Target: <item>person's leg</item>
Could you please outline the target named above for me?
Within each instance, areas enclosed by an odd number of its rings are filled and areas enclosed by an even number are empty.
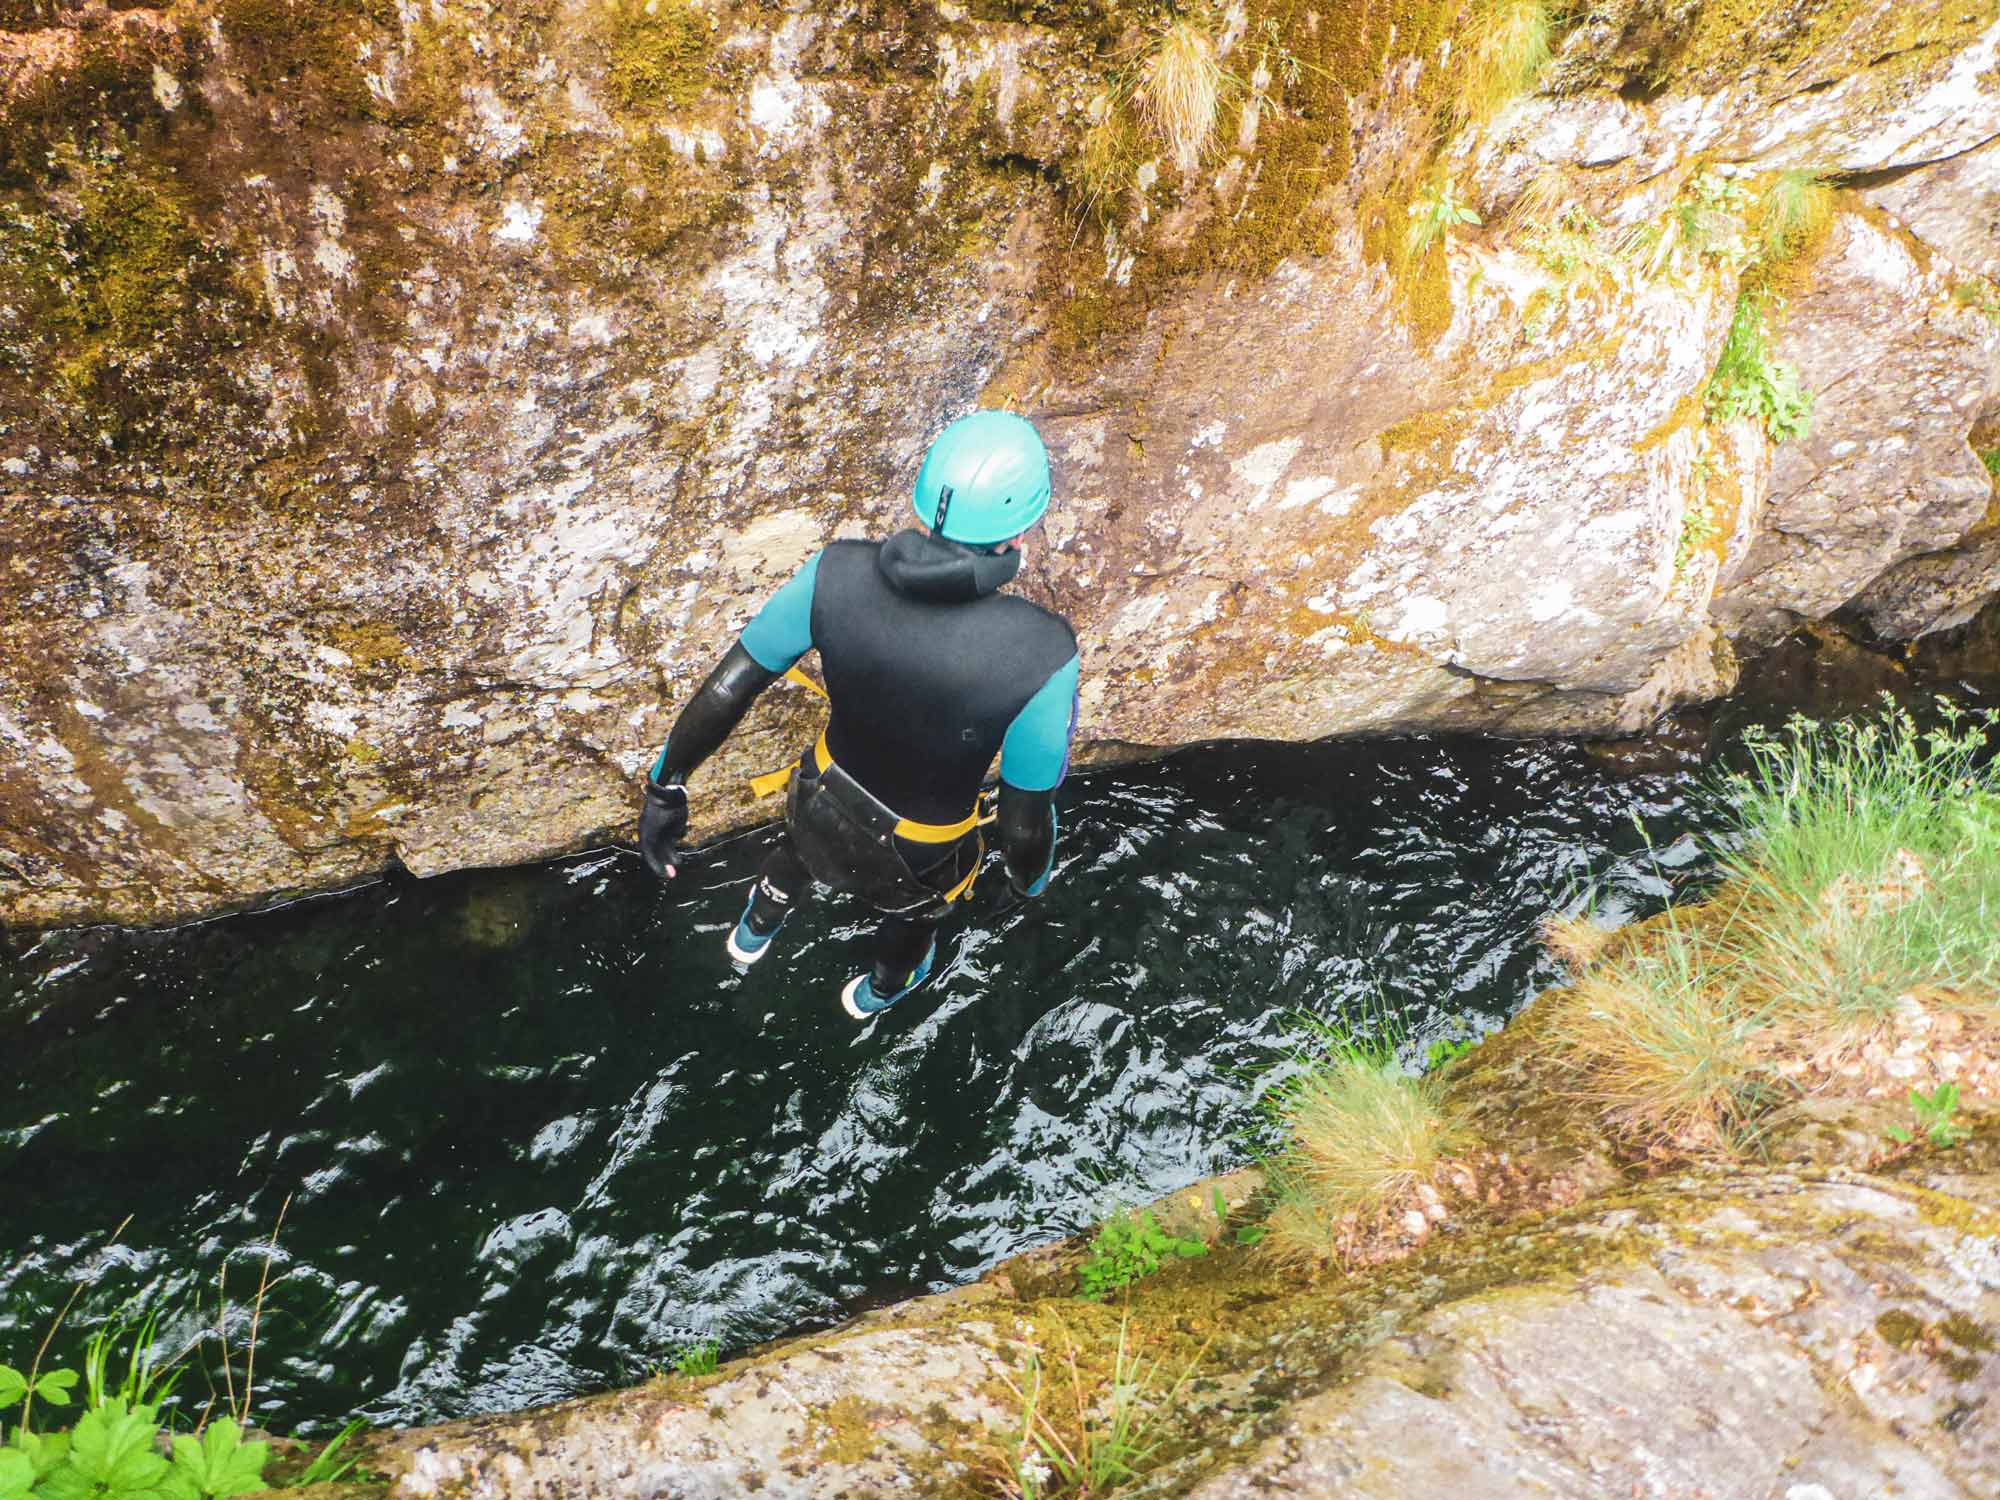
[[[727,941],[728,954],[737,964],[746,966],[759,960],[768,949],[772,938],[796,906],[811,895],[812,880],[793,844],[789,832],[784,832],[764,864],[738,923]]]
[[[933,954],[936,934],[946,912],[941,905],[934,910],[927,908],[916,914],[885,916],[877,927],[873,944],[873,961],[870,973],[870,988],[877,997],[894,996],[911,987],[927,970]]]
[[[842,995],[843,1007],[856,1019],[866,1019],[901,999],[929,976],[935,960],[935,937],[950,908],[950,902],[965,893],[983,848],[976,837],[967,837],[921,870],[911,871],[913,882],[936,893],[933,898],[912,908],[883,915],[874,937],[871,969],[851,980]]]

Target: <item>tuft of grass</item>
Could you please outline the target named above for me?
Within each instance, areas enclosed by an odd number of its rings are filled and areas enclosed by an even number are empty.
[[[676,1349],[672,1359],[672,1366],[676,1374],[685,1377],[699,1377],[714,1373],[719,1367],[719,1347],[714,1341],[703,1341]]]
[[[1461,123],[1475,127],[1485,125],[1510,101],[1531,89],[1550,58],[1553,23],[1551,6],[1544,0],[1489,0],[1476,15],[1464,44],[1464,60],[1457,77],[1455,112]]]
[[[1382,1206],[1432,1177],[1445,1159],[1468,1143],[1470,1133],[1434,1079],[1410,1076],[1400,1065],[1393,1044],[1366,1041],[1336,1027],[1315,1022],[1291,1059],[1296,1071],[1265,1100],[1281,1144],[1266,1162],[1277,1200],[1269,1221],[1269,1240],[1277,1254],[1313,1258],[1325,1254],[1333,1224],[1344,1215]]]
[[[2000,482],[2000,448],[1981,451],[1979,456],[1983,465],[1996,482]]]
[[[1162,27],[1141,65],[1136,92],[1148,121],[1172,151],[1183,174],[1193,174],[1213,135],[1225,76],[1208,30],[1193,17],[1182,16]]]
[[[1801,168],[1780,173],[1762,195],[1757,208],[1757,245],[1766,267],[1778,267],[1794,259],[1814,243],[1832,222],[1834,207],[1834,190],[1821,176]]]
[[[1163,1363],[1148,1364],[1129,1347],[1127,1319],[1122,1319],[1108,1389],[1082,1373],[1075,1341],[1069,1337],[1052,1376],[1039,1349],[1030,1350],[1019,1382],[1004,1372],[999,1378],[1021,1405],[1019,1426],[1007,1436],[991,1469],[1001,1494],[1012,1500],[1086,1500],[1106,1495],[1142,1476],[1165,1439],[1161,1424],[1201,1360],[1200,1353],[1169,1383],[1162,1383]]]
[[[1748,289],[1740,293],[1733,320],[1708,388],[1706,407],[1707,419],[1718,424],[1743,418],[1758,421],[1775,444],[1804,437],[1810,430],[1813,397],[1800,387],[1797,368],[1772,358],[1766,325],[1766,296]]]
[[[1921,730],[1907,712],[1887,705],[1877,715],[1826,725],[1797,718],[1784,735],[1750,738],[1751,767],[1729,782],[1747,835],[1744,846],[1724,859],[1725,874],[1760,914],[1733,954],[1747,988],[1776,998],[1801,1021],[1853,1021],[1886,1015],[1902,994],[1925,990],[1983,994],[2000,1001],[2000,880],[2000,777],[1987,753],[1995,712],[1974,715],[1940,699],[1940,726]]]
[[[1559,163],[1549,163],[1538,169],[1508,211],[1510,222],[1532,229],[1560,223],[1566,206],[1571,198],[1571,185],[1566,167]]]
[[[1746,736],[1747,765],[1721,782],[1740,832],[1721,854],[1722,886],[1707,903],[1684,916],[1675,911],[1586,974],[1550,1014],[1548,1036],[1570,1074],[1570,1089],[1624,1135],[1684,1148],[1732,1148],[1747,1138],[1757,1112],[1802,1074],[1848,1057],[1911,1001],[2000,1014],[2000,771],[1992,755],[2000,710],[1972,714],[1941,699],[1936,726],[1926,728],[1891,703],[1872,715],[1828,725],[1797,717],[1781,733]]]
[[[1570,993],[1555,1039],[1557,1055],[1574,1066],[1571,1094],[1630,1131],[1683,1144],[1724,1145],[1737,1135],[1759,1074],[1755,1038],[1766,1018],[1709,985],[1709,956],[1692,932],[1676,923],[1662,942],[1650,944],[1624,961],[1585,976]]]
[[[1616,930],[1602,926],[1587,911],[1573,914],[1548,916],[1539,925],[1538,938],[1547,952],[1577,976],[1585,973],[1598,962],[1616,935]]]

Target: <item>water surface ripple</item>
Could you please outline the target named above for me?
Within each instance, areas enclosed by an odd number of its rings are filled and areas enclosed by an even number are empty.
[[[1681,776],[1612,780],[1572,746],[1406,740],[1364,744],[1219,746],[1072,781],[1063,793],[1060,875],[1040,904],[995,917],[999,872],[989,867],[968,921],[947,929],[937,982],[868,1029],[843,1018],[835,994],[863,952],[864,914],[833,900],[794,920],[760,968],[737,980],[721,950],[771,833],[736,838],[665,890],[628,853],[378,886],[269,913],[156,932],[71,931],[0,947],[0,1359],[22,1364],[76,1284],[75,1330],[134,1302],[165,1310],[169,1345],[202,1342],[186,1391],[205,1401],[224,1276],[235,1345],[285,1201],[258,1352],[260,1422],[310,1431],[355,1413],[398,1424],[541,1403],[638,1377],[693,1340],[740,1348],[885,1298],[965,1281],[995,1260],[1240,1160],[1256,1072],[1282,1053],[1288,1011],[1400,1012],[1410,1045],[1496,1027],[1554,974],[1531,940],[1537,917],[1594,883],[1610,916],[1657,904],[1668,881],[1697,868],[1697,809]]]

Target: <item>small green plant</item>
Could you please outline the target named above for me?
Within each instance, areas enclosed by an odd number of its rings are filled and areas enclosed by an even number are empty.
[[[1810,171],[1796,169],[1780,173],[1763,194],[1758,206],[1758,251],[1765,266],[1779,266],[1795,258],[1816,240],[1832,220],[1834,209],[1834,190],[1823,178]]]
[[[1297,86],[1302,76],[1302,62],[1284,42],[1280,28],[1274,19],[1266,18],[1259,25],[1261,60],[1271,71],[1275,79],[1287,87]]]
[[[1602,226],[1584,209],[1573,203],[1562,210],[1553,223],[1526,239],[1526,247],[1552,281],[1550,286],[1538,290],[1529,300],[1523,329],[1530,342],[1541,337],[1567,302],[1586,293],[1615,286],[1622,254],[1604,244]]]
[[[1139,1478],[1161,1445],[1160,1424],[1203,1357],[1198,1353],[1170,1385],[1160,1388],[1161,1361],[1149,1366],[1129,1348],[1128,1320],[1122,1320],[1108,1391],[1087,1387],[1073,1340],[1060,1359],[1066,1379],[1051,1380],[1039,1350],[1030,1351],[1019,1383],[1003,1372],[1001,1378],[1022,1405],[1019,1425],[1006,1439],[1000,1465],[1003,1492],[1023,1500],[1093,1500]]]
[[[293,1486],[302,1488],[317,1483],[337,1483],[356,1470],[361,1462],[361,1454],[353,1453],[342,1456],[342,1451],[351,1439],[367,1425],[365,1419],[357,1418],[352,1421],[322,1447],[309,1464],[292,1482]]]
[[[152,1371],[150,1319],[117,1386],[108,1379],[108,1336],[94,1338],[85,1362],[86,1408],[68,1432],[36,1433],[24,1420],[10,1431],[0,1452],[0,1500],[221,1500],[267,1488],[263,1476],[269,1444],[245,1441],[242,1429],[229,1417],[218,1418],[196,1433],[172,1436],[168,1457],[159,1452],[165,1437],[160,1405],[174,1381]],[[67,1406],[79,1376],[65,1369],[32,1378],[0,1365],[0,1411],[26,1399],[31,1392],[52,1406]],[[134,1391],[154,1394],[155,1400],[134,1399]]]
[[[1983,465],[1991,476],[1996,480],[2000,480],[2000,448],[1983,450],[1979,455]]]
[[[1695,256],[1738,264],[1747,258],[1750,252],[1741,234],[1741,217],[1751,203],[1748,192],[1738,181],[1707,170],[1698,175],[1672,210],[1679,243]]]
[[[1207,1245],[1202,1240],[1175,1236],[1162,1229],[1149,1209],[1136,1214],[1120,1213],[1105,1221],[1092,1243],[1090,1257],[1079,1268],[1080,1296],[1085,1300],[1098,1301],[1157,1270],[1174,1259],[1199,1257],[1207,1253]]]
[[[1764,297],[1749,290],[1739,295],[1734,318],[1709,384],[1706,415],[1711,422],[1721,423],[1746,418],[1759,422],[1775,444],[1805,437],[1810,429],[1813,397],[1800,388],[1797,368],[1774,359],[1769,348]]]
[[[1456,198],[1449,180],[1439,179],[1426,187],[1409,209],[1411,221],[1407,234],[1408,258],[1415,260],[1422,257],[1456,225],[1479,225],[1482,221],[1476,211]]]
[[[79,1378],[75,1371],[55,1370],[31,1377],[0,1363],[0,1411],[24,1402],[32,1391],[34,1397],[57,1407],[67,1407]]]
[[[1908,1097],[1918,1130],[1924,1134],[1932,1145],[1949,1149],[1969,1138],[1970,1131],[1955,1119],[1959,1103],[1959,1091],[1956,1083],[1940,1083],[1929,1095],[1913,1088]],[[1913,1138],[1911,1131],[1892,1125],[1886,1132],[1891,1139],[1903,1144],[1910,1144]]]
[[[1720,532],[1712,504],[1704,494],[1701,500],[1691,505],[1685,514],[1677,542],[1674,566],[1676,576],[1682,574],[1697,552],[1711,543]]]
[[[1426,1050],[1423,1070],[1427,1073],[1433,1072],[1467,1055],[1477,1047],[1479,1039],[1474,1037],[1455,1039],[1439,1039],[1432,1042]]]
[[[1959,283],[1952,288],[1951,299],[1955,306],[1972,309],[1995,321],[2000,321],[2000,290],[1988,279],[1982,277]]]
[[[679,1348],[673,1358],[673,1368],[676,1374],[685,1377],[698,1377],[714,1373],[719,1365],[718,1345],[712,1341],[704,1341]]]

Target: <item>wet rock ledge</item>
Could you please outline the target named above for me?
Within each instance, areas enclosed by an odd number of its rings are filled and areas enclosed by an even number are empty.
[[[1217,1248],[1136,1284],[1128,1307],[1090,1305],[1069,1296],[1076,1244],[1003,1264],[978,1284],[778,1347],[698,1380],[677,1379],[544,1410],[398,1434],[378,1454],[397,1500],[545,1497],[1000,1495],[1030,1353],[1064,1381],[1073,1359],[1084,1390],[1108,1390],[1120,1337],[1157,1375],[1155,1397],[1193,1367],[1161,1412],[1154,1466],[1128,1493],[1232,1500],[1279,1495],[1524,1497],[1689,1496],[1939,1500],[2000,1495],[2000,1118],[1980,1117],[1970,1144],[1878,1174],[1826,1163],[1825,1130],[1795,1164],[1684,1171],[1562,1210],[1434,1238],[1410,1257],[1355,1275],[1304,1279],[1222,1233],[1205,1186],[1161,1205],[1184,1232],[1205,1224]],[[1253,1176],[1223,1180],[1232,1210],[1254,1196]]]

